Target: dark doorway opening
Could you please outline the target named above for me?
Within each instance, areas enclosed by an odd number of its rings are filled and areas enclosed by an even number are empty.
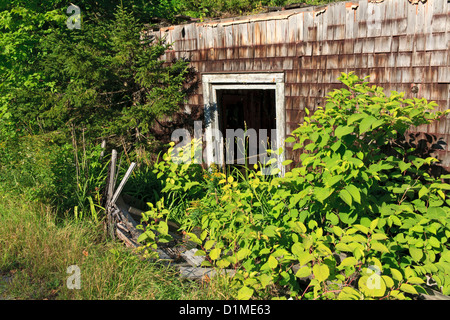
[[[222,89],[217,91],[217,98],[219,121],[219,127],[224,139],[224,160],[227,166],[236,166],[240,167],[245,166],[252,167],[252,164],[257,163],[263,146],[270,148],[270,143],[276,128],[276,114],[275,89]],[[240,146],[238,141],[230,144],[234,147],[231,157],[227,157],[227,139],[235,139],[235,137],[227,135],[227,129],[236,130],[242,129],[245,132],[256,133],[256,138],[250,137],[246,137],[245,142],[245,150],[239,150]],[[248,151],[257,150],[257,154],[253,153]]]

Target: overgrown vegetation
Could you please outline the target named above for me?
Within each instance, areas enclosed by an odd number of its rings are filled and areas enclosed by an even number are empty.
[[[205,168],[191,163],[175,164],[171,147],[158,162],[155,155],[161,146],[152,129],[160,119],[171,120],[192,88],[188,61],[180,60],[167,63],[159,59],[170,44],[140,39],[140,32],[153,16],[175,21],[179,13],[201,18],[260,12],[264,6],[281,6],[295,1],[288,0],[234,1],[185,0],[131,1],[112,8],[110,1],[84,1],[82,7],[82,28],[69,30],[66,25],[67,3],[57,0],[43,2],[14,0],[0,5],[0,270],[2,274],[15,274],[6,294],[14,298],[95,299],[250,299],[273,298],[316,299],[411,299],[423,291],[424,282],[435,281],[435,290],[450,295],[450,255],[449,251],[450,223],[449,175],[439,175],[435,169],[436,159],[404,138],[407,129],[437,120],[445,114],[431,111],[436,104],[422,99],[405,99],[401,93],[385,94],[382,88],[370,86],[353,74],[341,76],[344,88],[329,93],[327,104],[306,119],[287,141],[302,152],[301,163],[283,177],[261,175],[261,165],[241,171],[223,172],[219,167]],[[102,196],[109,157],[100,146],[101,140],[107,140],[107,151],[113,147],[122,151],[120,178],[130,161],[136,160],[140,163],[124,191],[149,205],[149,211],[144,214],[141,240],[146,246],[148,257],[155,257],[156,243],[170,241],[166,219],[177,221],[206,258],[204,265],[220,268],[234,268],[239,272],[231,279],[219,279],[204,285],[181,281],[172,269],[146,261],[105,239],[100,226],[104,213]],[[64,286],[67,266],[76,263],[83,271],[82,290],[70,291]],[[332,1],[310,0],[307,4],[324,4]]]
[[[167,183],[163,192],[186,197],[183,229],[200,249],[197,254],[207,257],[203,265],[239,270],[232,279],[240,299],[274,296],[301,299],[408,299],[417,294],[426,292],[421,286],[431,277],[441,292],[448,295],[450,291],[450,252],[448,242],[450,235],[450,184],[444,182],[450,175],[433,176],[429,168],[438,161],[432,157],[418,155],[415,145],[403,143],[406,131],[409,127],[430,123],[450,112],[431,112],[436,104],[422,99],[404,99],[402,93],[392,92],[388,97],[380,87],[371,86],[353,74],[343,74],[340,79],[346,87],[329,93],[325,109],[320,108],[293,132],[287,142],[294,143],[294,149],[303,149],[300,166],[293,169],[283,177],[266,177],[259,172],[235,177],[219,172],[202,172],[200,167],[188,161],[180,164],[172,161],[172,148],[164,157],[164,161],[155,165],[155,173]],[[173,213],[165,207],[165,201],[161,200],[145,215],[143,221],[158,219],[158,223],[149,223],[140,240],[146,242],[150,254],[158,243],[170,240],[164,218],[171,218]],[[200,235],[191,232],[194,226],[201,229]],[[183,151],[188,157],[192,154],[189,149]]]

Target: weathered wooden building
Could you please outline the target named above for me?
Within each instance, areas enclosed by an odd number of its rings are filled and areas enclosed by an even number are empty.
[[[353,71],[360,77],[369,76],[370,83],[384,87],[387,93],[392,90],[406,93],[406,97],[417,97],[437,101],[440,110],[448,109],[450,105],[449,45],[450,41],[450,6],[448,0],[361,0],[348,2],[338,2],[323,6],[301,8],[248,16],[211,21],[191,23],[161,28],[155,33],[159,37],[165,37],[173,46],[172,50],[166,52],[165,59],[186,58],[197,73],[200,88],[190,97],[186,107],[187,112],[194,107],[207,108],[214,106],[211,126],[207,130],[207,137],[211,138],[211,129],[233,128],[237,118],[245,120],[248,127],[275,129],[279,143],[303,121],[306,107],[312,112],[319,106],[324,106],[324,96],[334,89],[342,86],[337,79],[341,73]],[[418,128],[418,132],[426,132],[446,141],[447,145],[436,154],[445,167],[450,167],[450,117],[437,123]],[[214,154],[207,145],[208,163],[217,160],[220,155]],[[294,158],[292,151],[287,147],[285,157]]]

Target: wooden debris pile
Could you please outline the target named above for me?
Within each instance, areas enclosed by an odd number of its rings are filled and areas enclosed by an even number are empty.
[[[136,228],[142,216],[143,210],[128,205],[124,199],[128,200],[130,197],[126,195],[121,195],[122,190],[136,165],[133,161],[119,185],[115,190],[116,180],[116,174],[117,152],[113,150],[107,178],[106,191],[106,215],[105,230],[112,239],[120,239],[128,248],[137,248],[143,246],[137,241],[142,231]],[[205,257],[195,256],[196,251],[195,244],[189,241],[178,232],[179,226],[174,223],[169,221],[169,233],[174,239],[168,243],[159,245],[157,251],[160,260],[171,265],[179,268],[181,276],[188,279],[199,280],[206,278],[210,278],[218,274],[234,275],[235,271],[229,269],[218,271],[211,268],[205,268],[200,266]]]

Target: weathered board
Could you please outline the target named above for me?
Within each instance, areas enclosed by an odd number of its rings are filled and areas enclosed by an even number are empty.
[[[337,79],[342,72],[354,71],[360,77],[368,76],[371,83],[384,87],[386,92],[395,91],[405,92],[408,98],[423,98],[436,101],[441,111],[450,107],[450,56],[449,52],[450,34],[450,6],[447,0],[430,0],[413,4],[406,0],[388,0],[380,1],[362,0],[349,2],[338,2],[322,6],[302,8],[249,16],[161,28],[156,35],[174,41],[172,50],[166,54],[171,57],[188,58],[199,75],[207,73],[284,72],[286,136],[303,121],[306,107],[313,112],[318,106],[323,106],[326,93],[341,86]],[[450,116],[438,123],[415,129],[444,139],[448,144],[436,155],[445,167],[450,167]],[[202,85],[186,104],[187,111],[197,107],[203,108]],[[288,149],[286,157],[295,159],[299,156]]]

